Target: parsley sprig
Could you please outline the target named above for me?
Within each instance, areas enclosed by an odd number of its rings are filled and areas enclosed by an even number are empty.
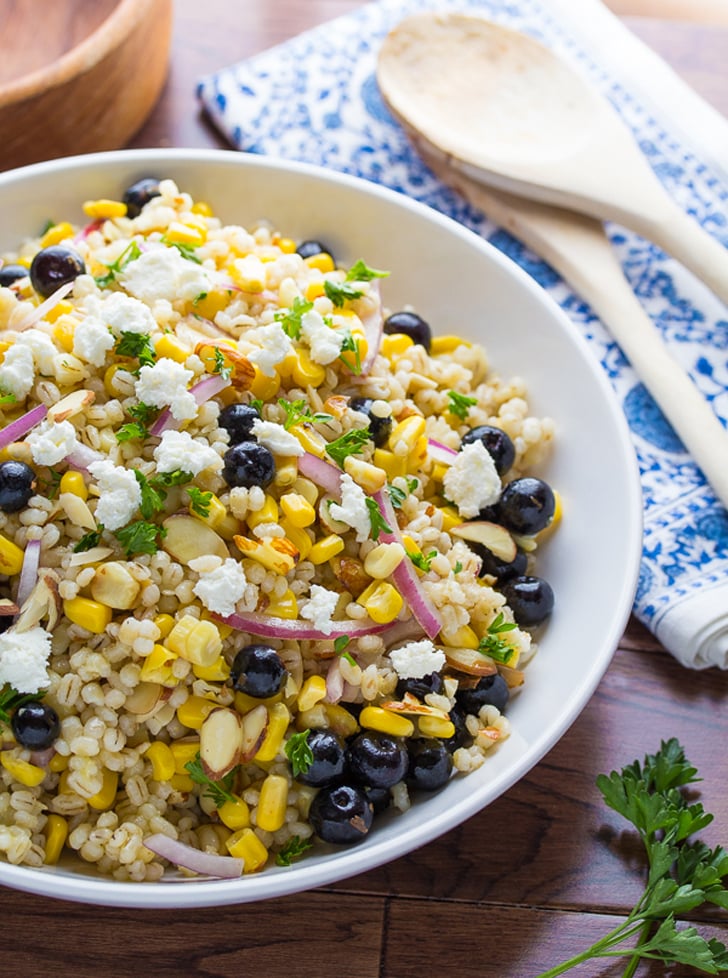
[[[385,278],[389,276],[391,272],[376,269],[369,266],[362,259],[358,259],[349,269],[346,275],[346,281],[368,282],[378,278]]]
[[[190,499],[190,507],[193,513],[204,519],[209,517],[213,493],[210,491],[204,491],[195,486],[186,486],[185,490]]]
[[[449,412],[464,421],[466,420],[470,407],[474,406],[477,402],[477,398],[464,395],[454,390],[446,392],[449,399],[448,408]]]
[[[293,860],[301,857],[308,849],[312,848],[313,843],[309,840],[302,839],[300,836],[296,835],[290,838],[276,856],[275,862],[279,866],[289,867]]]
[[[363,448],[369,440],[369,434],[368,429],[352,429],[328,444],[326,448],[327,453],[342,469],[343,467],[345,458],[351,455],[361,454]]]
[[[308,743],[308,738],[311,731],[307,729],[301,732],[293,734],[286,743],[284,749],[285,753],[291,764],[292,772],[294,777],[307,772],[314,760],[313,753]]]
[[[283,398],[279,398],[278,403],[283,409],[286,415],[283,425],[286,430],[289,430],[293,427],[303,422],[318,423],[324,423],[333,420],[333,416],[323,412],[316,412],[312,414],[308,408],[307,403],[305,399],[299,399],[292,401],[288,401]]]
[[[681,789],[698,781],[697,770],[687,759],[679,742],[674,738],[662,742],[659,751],[608,775],[599,775],[596,784],[607,805],[626,819],[634,826],[645,848],[648,870],[645,888],[635,906],[623,922],[587,949],[536,978],[554,978],[590,959],[624,957],[629,962],[622,978],[632,978],[642,961],[659,961],[666,965],[684,964],[707,974],[720,974],[728,971],[728,949],[716,939],[705,939],[693,925],[677,927],[678,916],[710,904],[728,910],[728,890],[724,884],[728,874],[728,854],[721,846],[711,849],[698,839],[691,840],[691,836],[709,824],[713,818],[700,803],[689,800]]]
[[[111,264],[106,266],[108,272],[104,275],[95,277],[96,284],[101,288],[105,288],[114,282],[117,278],[120,272],[131,262],[137,259],[141,256],[141,250],[139,245],[134,239],[130,243],[115,261]]]
[[[371,536],[372,540],[377,541],[382,532],[389,533],[393,532],[392,527],[389,526],[382,512],[374,499],[367,497],[365,500],[369,516],[371,527]]]
[[[158,538],[166,536],[166,529],[152,522],[141,520],[129,524],[121,529],[115,531],[115,535],[124,548],[127,558],[139,554],[148,554],[153,555],[159,551]]]
[[[434,549],[425,554],[420,552],[415,552],[407,551],[407,553],[414,565],[419,569],[426,573],[430,570],[432,562],[438,555],[438,551]]]
[[[300,338],[302,326],[302,316],[313,309],[313,303],[296,297],[291,308],[286,310],[281,310],[275,314],[275,321],[279,322],[284,332],[288,335],[290,339],[297,340]]]
[[[349,636],[341,635],[336,638],[334,642],[334,650],[337,655],[347,661],[350,665],[355,666],[356,662],[350,652],[348,652],[347,648],[350,643],[350,639]]]
[[[129,331],[122,331],[114,351],[117,355],[126,357],[137,358],[140,366],[156,364],[156,354],[149,334]]]
[[[127,413],[133,420],[120,426],[116,433],[117,442],[121,443],[127,441],[138,439],[145,440],[149,434],[149,426],[158,413],[158,409],[142,402],[127,408]]]
[[[480,640],[478,651],[489,656],[497,663],[508,664],[515,654],[515,648],[500,636],[504,633],[514,630],[517,626],[516,624],[505,620],[503,613],[499,613],[489,625],[486,633]]]
[[[97,528],[82,536],[73,549],[75,553],[81,552],[85,552],[99,545],[104,528],[103,524],[98,524]]]
[[[221,779],[216,781],[209,778],[204,771],[198,753],[193,760],[186,763],[185,767],[192,781],[207,788],[202,795],[210,797],[218,809],[228,801],[234,802],[236,800],[232,790],[236,769],[231,770]]]

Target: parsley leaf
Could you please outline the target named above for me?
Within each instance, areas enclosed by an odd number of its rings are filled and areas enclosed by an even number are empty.
[[[361,454],[364,446],[369,440],[369,434],[367,429],[352,429],[328,444],[326,448],[327,453],[342,469],[346,456]]]
[[[0,407],[2,407],[17,404],[17,399],[15,395],[11,393],[2,391],[2,388],[0,388]]]
[[[155,554],[158,550],[158,537],[166,536],[166,530],[154,523],[143,521],[137,521],[115,531],[115,535],[125,549],[127,558],[137,554]]]
[[[453,569],[453,574],[456,574],[455,575],[459,573],[463,570],[463,565],[460,561],[456,561],[456,563]]]
[[[133,421],[122,425],[116,432],[117,442],[121,443],[126,441],[138,439],[146,439],[149,434],[149,424],[157,414],[159,410],[151,406],[141,402],[126,409]]]
[[[291,764],[293,776],[296,777],[300,774],[308,771],[314,760],[313,753],[308,743],[308,737],[311,731],[307,729],[302,732],[293,734],[288,740],[285,745],[285,753]]]
[[[209,778],[203,771],[199,753],[193,759],[184,765],[194,783],[207,787],[203,795],[210,797],[218,809],[227,802],[236,800],[232,790],[235,773],[235,768],[221,779],[216,781]]]
[[[346,280],[351,281],[368,282],[376,278],[385,278],[389,276],[390,272],[375,269],[369,266],[360,258],[350,267],[346,275]]]
[[[302,326],[302,316],[313,309],[313,303],[299,298],[295,297],[291,308],[287,310],[281,310],[275,314],[275,321],[279,322],[283,330],[291,339],[298,340],[300,337]]]
[[[349,332],[344,339],[342,343],[339,359],[350,369],[353,374],[357,376],[361,374],[362,366],[359,345],[351,333]],[[342,356],[347,352],[354,352],[354,363],[353,364]]]
[[[278,403],[286,413],[286,417],[284,421],[284,428],[287,430],[302,422],[307,421],[313,423],[324,423],[332,420],[333,416],[326,413],[318,413],[311,414],[305,399],[298,399],[294,401],[288,401],[283,398],[279,398]]]
[[[10,725],[10,713],[20,707],[30,702],[36,702],[41,700],[45,694],[46,690],[43,690],[36,693],[20,693],[13,687],[7,684],[0,689],[0,724]]]
[[[97,529],[85,534],[75,545],[73,549],[75,553],[87,551],[95,547],[99,544],[104,528],[102,524],[98,524]]]
[[[365,501],[369,515],[371,527],[371,538],[376,542],[379,538],[381,532],[392,533],[392,529],[387,523],[378,505],[374,499],[367,497]]]
[[[347,650],[347,648],[350,643],[350,637],[343,635],[336,638],[334,642],[334,650],[337,655],[345,659],[352,666],[357,665],[351,654]]]
[[[447,394],[450,402],[448,406],[449,412],[464,421],[467,417],[470,407],[474,406],[477,402],[477,398],[467,396],[451,389]]]
[[[217,346],[214,349],[214,362],[213,373],[218,374],[224,379],[229,379],[233,372],[233,368],[225,358],[223,351]]]
[[[162,510],[166,495],[166,491],[162,488],[160,493],[158,488],[144,476],[140,470],[134,469],[134,474],[139,485],[141,493],[141,499],[140,510],[145,520],[151,520],[155,514]]]
[[[424,572],[428,572],[430,570],[432,562],[438,555],[438,551],[433,549],[426,554],[407,551],[408,555],[415,566]]]
[[[200,490],[197,486],[188,486],[185,490],[190,498],[190,505],[192,512],[204,519],[209,517],[213,492]]]
[[[156,361],[156,354],[152,345],[149,334],[126,331],[122,331],[119,340],[116,345],[115,351],[116,355],[136,358],[139,360],[140,366],[149,365],[153,365]]]
[[[328,279],[324,279],[324,293],[336,308],[340,308],[344,306],[346,301],[360,298],[365,293],[360,289],[358,289],[349,282],[335,282]]]
[[[406,477],[407,492],[391,483],[388,483],[387,488],[392,505],[396,508],[401,508],[407,496],[413,492],[417,487],[420,481],[415,477]]]
[[[131,262],[137,259],[141,256],[141,250],[139,244],[133,239],[116,261],[107,266],[107,274],[95,277],[95,281],[98,286],[102,288],[106,287],[116,280],[119,273]]]
[[[165,235],[160,240],[167,245],[176,248],[184,258],[193,262],[201,265],[202,263],[195,250],[197,246],[181,242],[172,242],[167,239]]]
[[[303,855],[313,845],[311,841],[302,839],[297,835],[290,838],[276,856],[275,863],[280,866],[290,866],[293,860]]]
[[[501,635],[516,628],[516,624],[505,620],[503,613],[499,613],[489,626],[486,633],[480,640],[478,651],[489,656],[496,662],[507,664],[514,657],[516,649],[503,639]]]

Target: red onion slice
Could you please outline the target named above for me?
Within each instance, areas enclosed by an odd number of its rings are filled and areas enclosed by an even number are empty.
[[[385,633],[398,623],[396,622],[381,624],[375,623],[371,619],[331,621],[331,630],[324,631],[315,627],[305,619],[284,619],[257,613],[248,613],[226,616],[212,615],[218,620],[239,631],[246,632],[259,637],[320,641],[333,640],[342,636],[355,637]]]
[[[103,460],[106,456],[87,446],[78,442],[73,451],[67,456],[65,460],[70,467],[77,470],[86,470],[93,462]]]
[[[220,374],[207,375],[188,391],[193,395],[198,406],[206,402],[230,385],[230,379]],[[165,408],[149,430],[151,435],[157,437],[167,430],[176,430],[180,428],[182,421],[173,417],[170,408]]]
[[[47,412],[47,407],[42,404],[35,407],[14,421],[5,426],[0,432],[0,449],[4,448],[16,441],[20,440],[30,431],[46,418]]]
[[[428,439],[428,455],[434,461],[448,466],[453,464],[458,452],[439,442],[432,439]]]
[[[16,600],[17,605],[22,608],[37,582],[41,550],[41,540],[35,539],[27,542],[19,578]]]
[[[341,672],[340,660],[337,656],[331,663],[327,672],[326,679],[326,698],[329,703],[336,704],[341,699],[343,694],[345,685],[343,676]]]
[[[146,837],[143,841],[144,846],[159,856],[178,866],[202,875],[231,879],[241,877],[245,863],[242,859],[203,852],[177,840],[160,833]]]
[[[338,467],[308,452],[298,458],[298,469],[300,473],[328,492],[340,496],[340,481],[343,473]]]
[[[19,332],[23,331],[32,326],[40,320],[72,291],[74,284],[73,280],[62,285],[50,296],[26,315],[19,324],[13,326],[13,329]]]

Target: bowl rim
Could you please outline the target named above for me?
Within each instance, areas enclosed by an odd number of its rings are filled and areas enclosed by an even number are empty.
[[[563,736],[586,706],[611,662],[630,615],[639,575],[642,533],[642,497],[639,470],[629,428],[607,376],[588,345],[560,306],[523,268],[481,236],[424,203],[363,178],[312,164],[229,150],[183,148],[116,150],[49,160],[0,173],[0,192],[6,184],[62,171],[102,167],[139,168],[142,164],[211,163],[276,170],[333,182],[416,213],[476,247],[546,306],[581,353],[584,365],[602,396],[620,445],[628,494],[625,505],[628,522],[621,527],[623,537],[633,542],[614,601],[615,612],[607,629],[602,631],[596,654],[566,712],[560,713],[558,722],[489,782],[489,797],[484,802],[475,791],[429,822],[427,838],[422,839],[421,823],[415,822],[385,843],[347,849],[323,854],[315,864],[309,863],[301,881],[289,871],[270,867],[265,872],[232,880],[195,880],[179,886],[171,881],[152,883],[119,882],[110,878],[69,872],[49,867],[39,869],[0,862],[0,884],[58,899],[105,906],[136,908],[190,908],[230,905],[286,896],[350,878],[390,862],[450,831],[492,803],[534,767]]]

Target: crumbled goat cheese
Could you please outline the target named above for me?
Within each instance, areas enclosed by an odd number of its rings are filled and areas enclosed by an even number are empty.
[[[143,334],[150,334],[158,329],[156,322],[149,308],[142,302],[122,292],[113,292],[100,301],[96,299],[91,304],[90,311],[104,323],[110,327],[114,336],[118,337],[125,332]],[[87,299],[87,307],[90,305]]]
[[[304,454],[304,450],[297,438],[282,425],[256,418],[252,427],[252,433],[260,444],[269,449],[272,453],[284,456],[300,456]]]
[[[310,597],[301,603],[300,612],[301,617],[311,622],[316,629],[327,635],[331,633],[334,629],[332,618],[339,599],[339,594],[313,583],[310,588]]]
[[[31,352],[37,371],[43,376],[55,376],[55,358],[58,352],[53,342],[47,334],[37,329],[28,329],[17,337],[14,344],[27,347]]]
[[[301,336],[309,346],[312,360],[322,365],[328,365],[337,359],[341,352],[345,336],[344,332],[331,328],[317,311],[311,310],[301,316]]]
[[[44,421],[26,436],[26,442],[30,448],[31,454],[35,463],[39,465],[54,466],[64,459],[74,451],[78,445],[76,429],[70,421],[65,420],[60,422],[54,422]]]
[[[260,369],[261,373],[268,377],[274,376],[276,365],[283,361],[291,349],[291,341],[279,323],[276,322],[247,331],[244,335],[245,341],[257,344],[246,351],[247,358]]]
[[[343,474],[340,479],[341,497],[341,503],[330,503],[329,511],[332,518],[346,524],[356,531],[356,542],[362,542],[370,538],[371,532],[371,520],[364,491],[354,481],[348,474]]]
[[[188,389],[188,384],[195,374],[179,363],[169,358],[162,357],[153,365],[145,365],[141,367],[138,379],[135,384],[135,393],[140,402],[159,408],[169,406],[173,417],[178,420],[189,420],[197,416],[198,406],[193,394]]]
[[[24,400],[32,389],[35,377],[35,366],[31,348],[15,343],[5,353],[3,361],[0,365],[0,391],[12,395],[19,401]]]
[[[223,463],[221,456],[212,448],[200,442],[196,441],[186,432],[171,430],[167,430],[162,433],[160,444],[155,448],[153,453],[159,472],[173,472],[179,470],[194,476],[206,469],[220,470]]]
[[[227,558],[220,566],[209,572],[201,574],[200,578],[193,587],[193,591],[209,611],[224,616],[228,616],[235,613],[237,603],[244,595],[248,582],[241,564],[232,558]]]
[[[88,467],[98,486],[99,498],[95,513],[96,521],[107,529],[112,531],[121,528],[131,521],[141,504],[141,489],[133,470],[114,465],[111,461],[105,459],[93,463]]]
[[[446,660],[444,653],[436,648],[428,639],[417,642],[411,642],[401,647],[390,651],[389,656],[393,666],[399,677],[403,679],[412,678],[421,678],[434,672],[438,672],[444,667]]]
[[[106,355],[115,345],[115,339],[106,324],[91,314],[79,322],[74,329],[73,353],[81,359],[97,367],[101,367],[105,363]]]
[[[203,267],[183,257],[177,248],[161,246],[146,251],[138,258],[126,265],[119,279],[124,288],[137,298],[150,305],[159,299],[190,301],[202,293],[209,292],[212,286],[209,276]]]
[[[444,495],[457,506],[460,515],[467,519],[477,516],[480,510],[497,502],[501,493],[501,481],[492,458],[481,441],[476,441],[463,447],[447,470],[443,479]]]
[[[0,687],[7,683],[20,693],[35,693],[49,685],[50,681],[47,670],[47,663],[51,650],[51,636],[42,626],[35,626],[19,634],[15,633],[12,628],[0,635]]]

